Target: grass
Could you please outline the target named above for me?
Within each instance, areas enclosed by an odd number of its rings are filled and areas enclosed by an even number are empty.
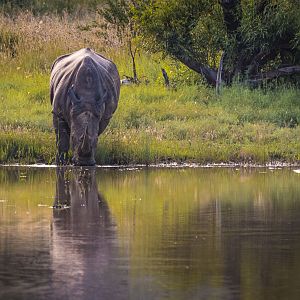
[[[296,104],[292,104],[299,96],[299,92],[295,90],[278,91],[270,92],[266,94],[262,91],[250,91],[244,88],[234,87],[224,91],[224,95],[217,99],[213,92],[206,89],[193,86],[180,88],[176,91],[168,90],[158,86],[142,86],[140,87],[127,87],[122,90],[122,100],[114,119],[105,135],[114,137],[117,148],[123,153],[121,162],[127,163],[132,162],[143,162],[147,159],[151,162],[170,161],[186,161],[202,163],[225,162],[253,162],[262,163],[273,160],[297,161],[299,150],[299,129],[295,124],[291,127],[290,119],[286,117],[292,115],[297,119],[300,115]],[[230,106],[229,99],[232,103]]]
[[[190,162],[207,163],[230,162],[248,162],[263,163],[271,161],[280,161],[295,162],[299,160],[300,146],[300,130],[297,125],[300,115],[298,100],[300,92],[295,89],[282,89],[266,92],[259,90],[252,91],[238,86],[225,89],[221,97],[216,97],[213,91],[201,86],[184,86],[173,89],[167,89],[157,83],[152,85],[126,86],[122,87],[119,107],[107,129],[100,138],[96,158],[97,162],[101,164],[155,163],[162,162]],[[51,121],[51,107],[48,96],[48,74],[35,74],[27,78],[13,72],[0,78],[1,82],[0,97],[0,162],[41,162],[52,163],[55,155],[55,139]]]
[[[300,91],[294,88],[280,87],[253,90],[237,85],[223,89],[221,96],[216,96],[213,90],[201,85],[196,75],[169,60],[145,53],[141,53],[137,58],[138,73],[142,83],[137,86],[123,86],[118,109],[107,129],[100,138],[96,156],[97,164],[115,164],[177,162],[218,163],[222,162],[263,163],[274,161],[298,162],[300,153],[300,105],[299,101]],[[0,17],[0,159],[0,163],[15,162],[43,162],[50,163],[54,161],[55,153],[55,138],[52,126],[51,106],[49,99],[49,74],[52,61],[59,55],[70,52],[82,47],[89,46],[109,57],[115,61],[121,75],[130,75],[130,60],[125,45],[115,39],[114,29],[109,29],[106,35],[101,35],[98,30],[84,31],[80,29],[89,19],[73,19],[68,14],[62,17],[54,16],[34,17],[28,13],[16,16],[14,21],[4,16]],[[168,71],[173,87],[168,89],[163,86],[163,79],[160,72],[162,66]]]

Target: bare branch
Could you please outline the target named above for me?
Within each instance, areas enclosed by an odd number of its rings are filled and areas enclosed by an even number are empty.
[[[222,81],[223,64],[223,60],[224,60],[225,53],[223,52],[220,59],[220,62],[217,74],[216,87],[216,94],[219,95],[220,93]]]
[[[128,45],[130,54],[132,61],[133,78],[134,82],[137,83],[138,81],[136,65],[135,58],[138,48],[137,46],[133,51],[132,45],[132,41],[130,40],[129,39]]]
[[[256,55],[254,55],[249,64],[246,73],[249,76],[255,75],[258,71],[259,72],[260,68],[264,65],[269,61],[275,59],[276,55],[281,51],[284,50],[288,51],[292,51],[292,47],[288,41],[277,42],[273,49],[271,49],[264,51],[260,50]]]
[[[256,55],[254,56],[249,65],[247,69],[246,74],[249,76],[251,76],[259,72],[260,67],[262,67],[266,62],[275,58],[278,52],[275,49],[271,51],[261,51]]]
[[[160,69],[162,70],[163,78],[164,76],[165,86],[168,87],[170,86],[169,78],[167,74],[167,73],[164,68]]]
[[[289,76],[297,74],[300,74],[300,65],[294,65],[296,66],[291,66],[283,67],[273,70],[251,77],[247,82],[248,83],[255,86],[259,85],[262,82],[266,80],[269,80],[281,77]]]

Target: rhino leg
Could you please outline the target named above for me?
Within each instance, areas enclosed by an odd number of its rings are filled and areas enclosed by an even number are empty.
[[[98,135],[102,134],[104,130],[105,130],[109,123],[110,119],[110,118],[108,119],[103,119],[100,121]]]
[[[68,153],[70,145],[70,129],[67,123],[62,119],[55,116],[53,118],[53,122],[55,130],[56,136],[56,147],[57,145],[56,164],[58,165],[62,165],[67,164],[68,160]]]

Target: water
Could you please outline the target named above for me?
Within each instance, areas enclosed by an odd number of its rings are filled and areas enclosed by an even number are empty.
[[[257,299],[300,299],[300,175],[289,169],[184,169],[138,169],[134,170],[116,169],[67,169],[63,170],[34,168],[6,168],[0,168],[0,299]]]

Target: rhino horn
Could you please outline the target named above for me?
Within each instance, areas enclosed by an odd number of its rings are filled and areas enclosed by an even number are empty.
[[[86,126],[85,132],[83,138],[80,148],[80,152],[83,154],[87,154],[86,155],[90,154],[91,150],[91,145],[90,138],[88,134],[88,126]]]

